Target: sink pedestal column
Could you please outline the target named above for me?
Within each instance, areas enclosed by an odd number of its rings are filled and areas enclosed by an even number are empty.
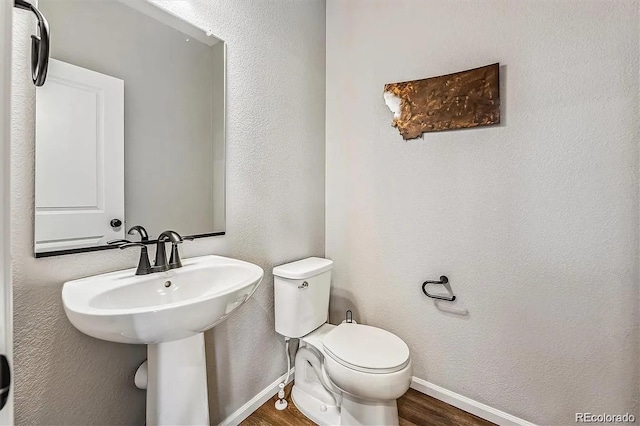
[[[148,380],[147,395],[146,424],[150,426],[173,425],[209,425],[209,418],[206,365],[204,341],[204,332],[181,340],[148,345]]]

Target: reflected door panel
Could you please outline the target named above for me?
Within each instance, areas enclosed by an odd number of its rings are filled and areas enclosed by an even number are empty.
[[[35,251],[63,250],[104,244],[110,239],[124,238],[124,84],[122,80],[63,62],[51,59],[49,66],[47,84],[37,90],[36,150]]]

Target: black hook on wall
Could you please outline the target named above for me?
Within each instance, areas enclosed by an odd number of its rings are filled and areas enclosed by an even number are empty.
[[[50,35],[48,22],[42,13],[34,6],[30,3],[24,0],[15,0],[14,6],[17,8],[30,11],[34,13],[38,20],[38,35],[32,35],[32,45],[31,60],[32,80],[35,86],[42,86],[45,82],[47,74],[49,57],[50,43]]]
[[[452,301],[456,300],[456,296],[454,295],[450,296],[435,295],[431,294],[426,291],[426,286],[430,284],[436,284],[443,285],[448,283],[448,278],[445,276],[441,276],[439,281],[425,281],[422,286],[422,290],[425,295],[431,298],[435,299],[448,301]]]

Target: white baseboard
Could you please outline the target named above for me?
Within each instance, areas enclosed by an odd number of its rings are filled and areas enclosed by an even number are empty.
[[[238,425],[272,397],[278,393],[279,389],[279,384],[286,378],[286,373],[285,373],[237,410],[221,422],[218,426],[236,426]],[[294,377],[295,367],[291,368],[289,377],[287,384],[291,382]]]
[[[501,426],[535,426],[534,424],[471,399],[421,379],[413,376],[410,387],[420,392],[435,398],[479,417]]]
[[[436,385],[414,376],[411,381],[411,388],[425,394],[489,421],[501,426],[537,426],[532,423],[496,409],[484,404]],[[221,422],[218,426],[237,426],[278,392],[280,383],[285,379],[287,373],[285,373],[237,410]],[[290,372],[288,383],[292,381],[294,377],[295,367],[293,367]]]

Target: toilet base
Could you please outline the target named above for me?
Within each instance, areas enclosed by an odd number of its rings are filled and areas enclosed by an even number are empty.
[[[396,400],[373,401],[361,399],[336,388],[336,393],[329,391],[320,376],[322,369],[322,361],[315,352],[303,346],[299,348],[295,360],[296,369],[292,394],[292,400],[300,412],[320,426],[350,426],[373,425],[397,426],[399,424]]]
[[[395,426],[399,425],[398,413],[396,400],[386,401],[364,401],[347,394],[343,394],[340,418],[340,425],[345,426],[376,425]]]
[[[292,400],[299,411],[309,419],[321,426],[370,426],[370,425],[399,426],[399,421],[396,400],[383,402],[361,401],[348,395],[343,395],[341,409],[336,406],[326,404],[320,400],[294,385],[292,392]]]
[[[300,388],[294,385],[292,391],[291,397],[296,407],[301,413],[314,422],[321,426],[331,426],[340,425],[340,411],[338,407],[334,405],[329,405],[309,394]]]

